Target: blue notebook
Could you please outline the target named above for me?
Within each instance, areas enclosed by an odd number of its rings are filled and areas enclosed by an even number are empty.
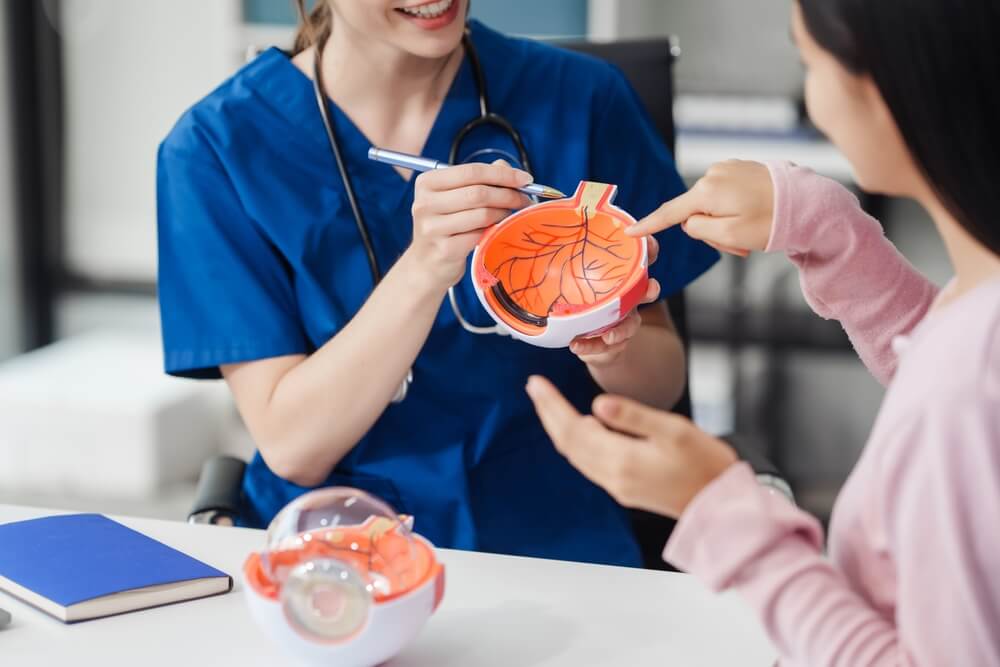
[[[232,587],[232,579],[226,574],[166,545],[99,514],[71,514],[44,517],[0,525],[0,589],[66,622],[79,621],[228,592]]]

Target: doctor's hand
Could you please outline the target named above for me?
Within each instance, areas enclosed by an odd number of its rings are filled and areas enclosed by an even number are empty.
[[[460,281],[466,269],[468,255],[476,246],[485,230],[509,215],[512,210],[525,207],[533,203],[527,196],[514,189],[532,182],[532,176],[524,171],[511,167],[501,160],[492,164],[470,163],[422,173],[416,178],[414,203],[412,207],[413,225],[413,241],[406,254],[410,255],[439,288],[446,289]]]
[[[720,251],[744,257],[751,251],[764,250],[769,240],[773,221],[773,186],[769,171],[765,165],[748,161],[730,160],[712,165],[703,177],[687,192],[666,203],[625,232],[633,236],[652,234],[679,224],[690,237],[701,240]]]
[[[585,476],[608,492],[619,504],[677,518],[698,493],[739,459],[729,445],[705,433],[684,417],[652,409],[627,399],[606,395],[597,398],[593,406],[594,416],[581,416],[567,400],[544,378],[533,376],[528,380],[527,391],[545,428],[558,451]]]
[[[625,351],[629,343],[642,326],[642,318],[638,311],[634,309],[620,322],[598,336],[586,337],[578,337],[571,342],[569,349],[588,365],[595,367],[607,366],[616,362]],[[660,297],[660,285],[656,279],[650,279],[646,293],[639,304],[655,303]],[[647,240],[648,244],[648,264],[652,265],[658,257],[659,245],[655,237],[650,236]]]

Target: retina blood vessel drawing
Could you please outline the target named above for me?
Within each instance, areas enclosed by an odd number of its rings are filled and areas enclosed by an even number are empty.
[[[582,181],[573,197],[535,205],[514,214],[487,232],[477,248],[473,261],[476,290],[486,310],[515,337],[543,347],[564,347],[576,336],[595,334],[615,324],[635,306],[645,291],[647,280],[646,241],[624,235],[624,229],[636,220],[611,203],[617,190],[616,186]]]

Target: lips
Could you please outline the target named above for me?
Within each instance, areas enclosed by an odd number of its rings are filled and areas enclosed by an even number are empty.
[[[397,15],[403,18],[412,25],[423,31],[436,31],[453,25],[458,18],[463,5],[462,0],[433,0],[435,1],[395,8]]]
[[[397,8],[398,12],[415,18],[424,19],[436,19],[445,15],[458,0],[439,0],[411,7]]]

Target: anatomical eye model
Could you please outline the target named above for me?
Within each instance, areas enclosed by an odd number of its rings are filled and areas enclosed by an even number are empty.
[[[474,284],[483,306],[495,320],[516,338],[541,347],[565,347],[577,336],[596,335],[619,322],[637,305],[647,288],[647,248],[645,239],[626,236],[623,230],[637,221],[612,203],[617,186],[599,183],[581,182],[572,198],[538,204],[514,213],[485,234],[473,256]]]
[[[444,595],[444,571],[431,543],[411,530],[413,518],[399,515],[384,502],[360,490],[346,487],[327,487],[309,492],[293,500],[272,520],[267,533],[267,549],[250,553],[243,565],[244,592],[255,621],[284,649],[306,664],[369,667],[387,662],[414,638],[437,607]]]

